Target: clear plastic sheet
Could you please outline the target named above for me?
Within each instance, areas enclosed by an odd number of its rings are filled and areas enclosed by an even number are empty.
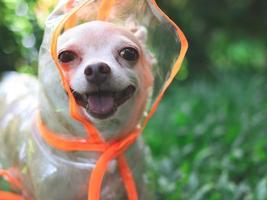
[[[152,91],[153,91],[149,102],[147,102],[146,111],[143,116],[150,111],[152,105],[158,97],[170,76],[173,66],[177,60],[181,49],[181,45],[179,37],[174,26],[160,14],[151,1],[141,0],[127,0],[125,1],[115,1],[114,5],[111,9],[110,14],[105,21],[110,22],[129,29],[132,25],[136,24],[139,26],[145,27],[147,31],[147,39],[144,45],[154,58],[152,69],[154,79]],[[60,93],[60,96],[64,96],[64,89],[60,88],[60,76],[55,70],[55,63],[51,56],[51,39],[53,32],[63,18],[80,5],[87,1],[70,1],[62,0],[56,7],[49,17],[46,23],[45,34],[41,48],[40,55],[40,63],[39,67],[40,71],[39,75],[41,82],[45,87],[44,90],[46,95],[52,99],[50,99],[54,107],[53,109],[65,116],[69,114],[67,98],[60,101],[51,94]],[[101,0],[91,0],[76,13],[75,20],[68,20],[66,24],[66,29],[73,28],[78,25],[92,21],[97,20],[97,16]],[[68,122],[75,126],[75,129],[79,127],[71,118]],[[79,129],[77,132],[81,133],[83,131]],[[58,77],[52,80],[51,77]],[[48,76],[44,74],[52,74]],[[54,87],[58,84],[58,88]]]
[[[21,172],[17,178],[21,181],[24,189],[23,193],[25,200],[86,200],[88,193],[88,179],[101,153],[77,151],[67,152],[58,150],[50,146],[41,137],[36,122],[38,113],[47,127],[55,133],[70,139],[81,138],[86,138],[88,133],[80,122],[74,119],[70,112],[69,97],[65,90],[61,72],[57,69],[55,61],[51,55],[51,44],[56,28],[68,17],[60,34],[81,24],[99,20],[99,14],[102,0],[61,0],[47,19],[43,41],[39,55],[39,81],[27,76],[15,74],[11,74],[6,77],[0,89],[0,115],[1,119],[0,128],[0,168],[6,169],[14,167]],[[147,90],[151,91],[144,107],[140,108],[140,112],[131,123],[133,127],[131,129],[139,124],[143,128],[155,110],[162,96],[178,70],[186,50],[187,43],[180,56],[181,44],[178,33],[178,29],[156,6],[155,2],[151,0],[134,0],[116,1],[110,0],[113,4],[106,17],[103,12],[100,19],[130,30],[136,27],[143,27],[147,34],[143,45],[150,60],[151,70],[153,78]],[[135,179],[139,199],[153,199],[145,187],[144,172],[145,147],[142,141],[138,141],[126,151],[126,157]],[[127,198],[119,172],[117,163],[114,159],[109,164],[101,189],[101,200],[123,200]],[[129,113],[127,120],[133,119],[134,113]],[[129,124],[125,122],[126,128],[130,128]],[[75,14],[70,14],[75,11]]]

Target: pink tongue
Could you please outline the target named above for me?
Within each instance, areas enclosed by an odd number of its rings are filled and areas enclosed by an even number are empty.
[[[104,115],[109,113],[113,111],[114,108],[115,110],[115,104],[114,99],[112,95],[91,95],[88,97],[88,101],[89,109],[90,111],[96,114]]]

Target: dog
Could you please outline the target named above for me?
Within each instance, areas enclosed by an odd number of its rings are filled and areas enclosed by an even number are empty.
[[[29,76],[15,73],[10,73],[5,76],[0,86],[0,168],[7,169],[11,167],[22,184],[24,198],[28,200],[87,200],[88,177],[100,155],[95,152],[68,152],[60,151],[48,145],[40,135],[36,122],[38,112],[48,128],[59,134],[73,138],[78,138],[86,137],[86,133],[83,127],[69,115],[68,103],[68,97],[61,84],[59,73],[51,59],[47,57],[48,49],[40,47],[39,79]],[[107,22],[99,21],[91,21],[77,26],[66,31],[59,37],[57,45],[57,53],[60,66],[64,67],[66,75],[69,79],[70,87],[76,102],[81,109],[83,114],[99,131],[106,142],[126,137],[137,127],[139,122],[142,117],[151,93],[153,82],[152,66],[155,61],[152,55],[145,47],[147,32],[145,28],[139,26],[127,28]],[[151,199],[150,195],[146,188],[146,183],[144,175],[145,167],[145,158],[146,147],[140,138],[126,153],[126,158],[132,171],[137,187],[139,199]],[[127,199],[119,173],[116,161],[111,161],[101,191],[101,199],[108,200],[123,200]]]

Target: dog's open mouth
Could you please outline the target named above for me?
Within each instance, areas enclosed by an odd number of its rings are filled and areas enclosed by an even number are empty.
[[[100,90],[84,94],[81,94],[73,90],[72,91],[77,103],[85,108],[88,113],[97,118],[102,119],[108,118],[114,114],[119,106],[123,104],[129,99],[133,96],[136,89],[134,85],[130,85],[124,89],[123,90],[114,92],[115,91],[108,91]]]

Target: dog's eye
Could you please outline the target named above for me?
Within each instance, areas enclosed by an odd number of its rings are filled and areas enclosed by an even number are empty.
[[[77,57],[75,53],[71,51],[64,51],[62,52],[58,55],[58,57],[59,61],[63,63],[68,63],[76,59],[76,57]]]
[[[119,53],[119,55],[123,58],[128,61],[135,61],[137,60],[139,56],[138,52],[135,48],[129,47],[125,47],[127,48],[123,48]]]

